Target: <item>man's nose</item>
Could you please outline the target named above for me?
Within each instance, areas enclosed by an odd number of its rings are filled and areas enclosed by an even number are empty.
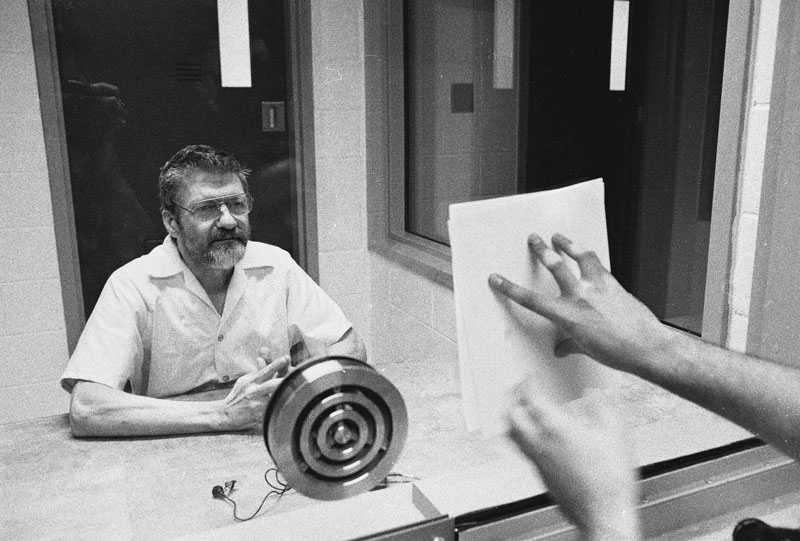
[[[224,203],[219,206],[220,215],[217,221],[217,226],[221,228],[231,229],[236,227],[237,223],[235,219],[230,212],[227,206]]]

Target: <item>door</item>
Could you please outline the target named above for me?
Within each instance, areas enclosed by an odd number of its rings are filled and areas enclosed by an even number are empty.
[[[612,271],[623,284],[628,284],[636,188],[635,169],[638,152],[636,144],[639,91],[636,78],[626,77],[625,85],[610,88],[612,30],[615,16],[613,1],[582,0],[563,0],[558,2],[539,2],[523,3],[524,27],[528,33],[523,48],[527,66],[527,143],[524,154],[526,174],[522,191],[528,192],[548,189],[568,183],[602,177],[605,185],[607,227]],[[633,46],[627,46],[629,69],[623,71],[635,72],[635,55],[640,49],[635,44],[636,32],[624,25],[617,30],[626,33]],[[637,16],[635,3],[631,9]]]
[[[88,317],[108,276],[118,267],[154,248],[166,235],[160,216],[157,183],[159,169],[176,150],[190,144],[207,144],[230,152],[252,171],[249,184],[256,203],[250,218],[253,239],[276,245],[298,256],[296,193],[293,165],[295,154],[289,111],[281,108],[287,101],[287,38],[284,0],[249,0],[248,5],[251,85],[246,87],[222,87],[220,59],[220,35],[216,0],[51,0],[84,302]]]
[[[523,147],[526,173],[520,191],[535,191],[574,181],[602,177],[605,183],[606,213],[612,272],[617,279],[665,322],[699,334],[702,322],[725,37],[728,8],[728,0],[677,0],[649,2],[630,0],[564,0],[557,2],[523,2],[523,60],[527,60],[527,146]],[[629,13],[627,24],[627,49],[624,85],[611,85],[613,31],[621,13]]]

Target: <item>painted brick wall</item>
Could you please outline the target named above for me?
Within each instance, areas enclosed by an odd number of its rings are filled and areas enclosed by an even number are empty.
[[[754,53],[750,73],[749,98],[745,111],[746,117],[744,132],[742,139],[742,162],[739,169],[738,194],[732,235],[733,245],[727,347],[739,351],[745,351],[749,318],[749,311],[762,181],[763,175],[772,83],[780,5],[780,0],[762,0],[756,3],[752,49]]]
[[[48,177],[29,20],[26,0],[7,0],[3,3],[0,28],[0,254],[0,360],[3,376],[0,394],[0,423],[50,415],[67,411],[68,395],[59,389],[57,381],[67,361],[67,346]]]
[[[320,284],[340,305],[366,343],[370,348],[369,317],[370,294],[369,289],[370,270],[366,225],[366,177],[363,24],[363,3],[351,0],[332,0],[311,3],[313,61],[314,109]]]

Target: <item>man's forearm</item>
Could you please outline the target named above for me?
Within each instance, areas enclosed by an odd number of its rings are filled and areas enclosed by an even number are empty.
[[[73,435],[80,437],[151,436],[219,431],[232,428],[225,426],[224,415],[218,401],[203,402],[195,401],[173,401],[133,395],[93,382],[83,381],[77,383],[73,390],[70,408],[70,422]]]
[[[792,457],[800,459],[800,369],[756,358],[714,346],[694,337],[675,331],[675,338],[666,346],[654,352],[633,372],[667,389],[738,424]]]

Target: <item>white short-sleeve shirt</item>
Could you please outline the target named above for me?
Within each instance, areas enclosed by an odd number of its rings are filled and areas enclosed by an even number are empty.
[[[339,308],[283,249],[250,240],[242,260],[235,265],[222,315],[217,312],[205,291],[182,259],[169,235],[161,246],[115,271],[108,280],[80,338],[61,380],[62,387],[70,392],[77,380],[94,381],[122,390],[129,380],[134,393],[155,397],[169,397],[207,386],[231,381],[258,368],[257,357],[260,347],[268,347],[272,359],[287,354],[294,345],[302,341],[311,356],[321,355],[350,329],[351,325]]]

